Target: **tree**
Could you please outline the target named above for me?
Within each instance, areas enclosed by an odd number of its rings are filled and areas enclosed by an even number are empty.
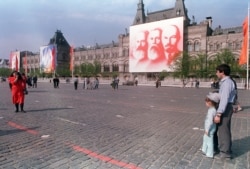
[[[206,77],[207,75],[206,55],[204,54],[197,54],[199,55],[195,58],[190,59],[190,74],[192,74],[198,77]]]
[[[169,73],[165,70],[163,70],[163,71],[159,73],[159,79],[161,80],[165,80],[163,79],[169,75]]]
[[[214,62],[211,62],[214,66],[212,66],[213,70],[209,70],[214,72],[215,70],[215,66],[214,68],[215,64],[216,66],[222,64],[228,64],[230,66],[231,70],[231,74],[240,74],[244,73],[244,71],[242,67],[238,64],[238,60],[237,60],[232,52],[228,49],[224,49],[221,53],[220,51],[216,56],[216,58],[212,61]]]
[[[75,74],[79,74],[83,77],[87,77],[96,76],[101,73],[101,63],[97,61],[94,61],[93,65],[92,63],[90,63],[86,62],[81,64],[80,66],[75,66],[75,70],[74,68]]]
[[[8,68],[0,68],[0,76],[5,77],[7,77],[11,74],[12,70]]]
[[[61,76],[66,77],[70,77],[71,76],[71,72],[68,67],[69,66],[65,67],[67,66],[59,66],[61,67],[57,67],[57,69],[56,73],[60,75]]]
[[[182,56],[178,58],[175,62],[173,67],[174,69],[174,74],[172,74],[176,77],[179,77],[184,78],[188,77],[189,73],[190,65],[190,57],[187,52],[183,52]]]
[[[94,61],[95,71],[95,76],[96,76],[101,73],[101,63],[97,61]]]

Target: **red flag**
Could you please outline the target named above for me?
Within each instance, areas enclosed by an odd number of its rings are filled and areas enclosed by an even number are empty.
[[[74,66],[73,61],[73,54],[74,53],[73,49],[74,51],[73,46],[71,46],[70,49],[70,71],[72,71]]]
[[[16,54],[15,56],[15,60],[16,58],[15,63],[15,68],[17,72],[18,70],[18,59]]]
[[[51,70],[53,70],[53,72],[56,68],[56,48],[54,45],[52,48],[52,57]]]
[[[239,59],[239,64],[242,65],[247,63],[247,60],[248,56],[247,58],[248,43],[248,32],[249,32],[248,28],[249,30],[248,25],[248,17],[246,17],[243,23],[243,40],[241,52]]]

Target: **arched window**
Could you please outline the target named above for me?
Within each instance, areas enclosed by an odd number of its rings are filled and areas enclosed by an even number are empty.
[[[188,44],[188,52],[192,52],[193,50],[193,44],[190,42],[188,42],[187,46]]]
[[[129,66],[128,62],[125,62],[124,65],[124,72],[129,72]]]
[[[113,62],[112,67],[113,72],[119,72],[119,67],[118,63],[114,63]]]
[[[196,41],[195,40],[194,49],[196,52],[200,51],[200,42]]]
[[[110,68],[108,64],[106,62],[104,65],[104,72],[110,72]]]

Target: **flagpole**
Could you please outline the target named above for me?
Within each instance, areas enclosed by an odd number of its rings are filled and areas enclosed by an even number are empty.
[[[72,66],[72,78],[73,80],[74,69],[73,65],[74,61],[74,51],[72,54],[72,62],[71,60],[72,64],[71,62]]]
[[[72,80],[73,80],[74,72],[74,50],[72,46],[71,47],[71,67],[72,71],[71,69],[72,76]]]
[[[25,73],[27,77],[27,52],[26,50],[25,59]]]
[[[248,22],[247,29],[247,35],[248,33],[247,39],[248,37],[247,42],[247,75],[246,79],[247,81],[246,86],[247,84],[246,89],[249,89],[249,2],[248,4],[248,20],[247,24]]]

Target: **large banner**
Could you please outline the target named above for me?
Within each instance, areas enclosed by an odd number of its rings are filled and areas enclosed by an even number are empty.
[[[184,37],[183,28],[184,17],[179,17],[177,18],[169,19],[155,22],[132,26],[130,28],[130,38],[129,71],[132,72],[156,72],[169,71],[173,70],[174,65],[174,61],[180,56],[183,50],[183,35]]]
[[[41,71],[47,73],[51,73],[55,70],[56,66],[57,54],[57,46],[53,44],[54,45],[51,45],[40,47],[40,67]]]
[[[19,71],[20,67],[20,51],[14,51],[16,52],[11,52],[10,55],[10,63],[9,66],[10,64],[10,69],[14,70]]]

